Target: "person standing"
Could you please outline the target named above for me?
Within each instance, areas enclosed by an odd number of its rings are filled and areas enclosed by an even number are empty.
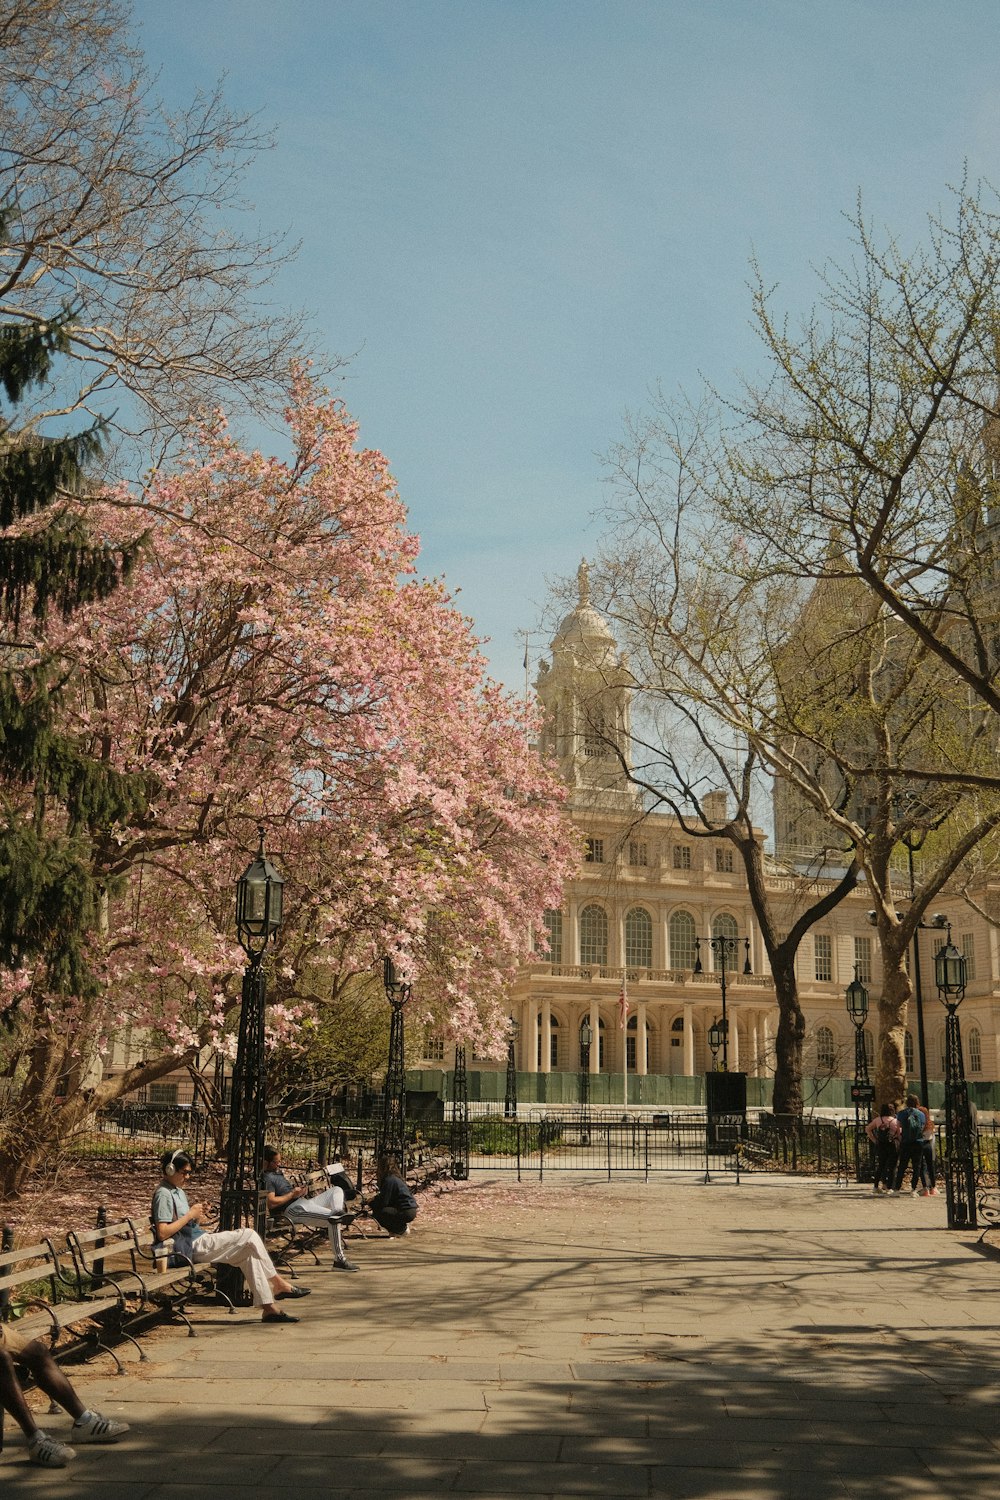
[[[325,1169],[330,1179],[330,1187],[317,1194],[311,1194],[309,1187],[294,1187],[281,1170],[281,1155],[277,1147],[266,1146],[263,1153],[264,1171],[261,1178],[261,1190],[267,1193],[268,1210],[276,1215],[282,1214],[293,1223],[313,1223],[326,1227],[332,1250],[334,1270],[356,1272],[360,1268],[347,1260],[342,1235],[342,1226],[346,1200],[357,1198],[357,1190],[338,1161]]]
[[[921,1196],[938,1196],[936,1184],[935,1144],[936,1126],[929,1109],[925,1104],[918,1105],[925,1117],[925,1126],[921,1140],[922,1163],[921,1168]]]
[[[899,1153],[895,1178],[892,1191],[899,1194],[908,1164],[912,1169],[911,1193],[916,1195],[922,1182],[923,1154],[922,1140],[928,1117],[920,1106],[916,1095],[911,1093],[906,1096],[905,1104],[895,1117],[900,1129]]]
[[[897,1148],[901,1132],[897,1119],[888,1105],[883,1103],[877,1115],[873,1117],[865,1128],[866,1135],[875,1147],[875,1169],[873,1193],[891,1192],[897,1164]]]

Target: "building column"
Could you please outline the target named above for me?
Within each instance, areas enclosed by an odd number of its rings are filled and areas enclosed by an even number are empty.
[[[541,1026],[541,1073],[546,1074],[551,1073],[551,1002],[546,998],[542,1003]]]
[[[729,1066],[731,1071],[740,1071],[740,1058],[738,1012],[732,1008],[729,1013],[730,1017],[729,1040]]]
[[[694,1076],[694,1038],[693,1029],[694,1007],[693,1002],[685,1002],[683,1008],[684,1012],[683,1051],[683,1071],[685,1076]]]
[[[770,1018],[768,1012],[764,1012],[762,1018],[762,1049],[765,1055],[764,1070],[764,1076],[770,1076],[774,1074],[770,1067]]]
[[[640,1000],[637,1004],[636,1010],[637,1022],[637,1047],[636,1052],[637,1074],[641,1076],[647,1076],[648,1066],[646,1024],[646,1016],[647,1008],[645,1000]]]
[[[590,1002],[589,1018],[592,1034],[589,1071],[591,1075],[598,1075],[600,1071],[600,1042],[599,1007],[596,999]]]
[[[749,1040],[752,1051],[752,1076],[756,1077],[760,1076],[760,1060],[759,1031],[761,1015],[760,1011],[753,1011],[752,1016],[752,1023]]]
[[[530,999],[525,1005],[523,1018],[525,1022],[520,1033],[521,1051],[521,1065],[523,1070],[533,1074],[538,1072],[537,1060],[537,1048],[539,1003]]]

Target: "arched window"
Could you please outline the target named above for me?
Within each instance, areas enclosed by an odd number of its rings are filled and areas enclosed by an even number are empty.
[[[829,1072],[833,1070],[836,1060],[836,1051],[833,1031],[827,1026],[819,1026],[816,1031],[816,1058],[817,1070],[821,1072]]]
[[[606,966],[608,960],[608,922],[606,912],[598,905],[589,905],[580,912],[579,926],[580,965]]]
[[[968,1034],[969,1073],[980,1073],[982,1069],[982,1054],[981,1033],[977,1027],[972,1027]]]
[[[652,968],[652,920],[648,912],[641,908],[632,908],[627,913],[625,919],[625,963],[627,967],[640,968]]]
[[[544,914],[544,923],[548,936],[549,946],[547,958],[550,963],[560,965],[563,961],[563,916],[561,910],[547,910]]]
[[[685,910],[673,912],[670,918],[668,927],[670,960],[671,967],[677,969],[693,969],[695,961],[696,926],[693,916]]]
[[[719,913],[712,920],[712,938],[738,939],[738,925],[735,918],[730,913]],[[726,953],[726,966],[727,972],[732,971],[737,961],[737,955],[730,945]],[[721,966],[721,959],[713,947],[712,952],[712,970],[719,970]]]
[[[904,1034],[904,1067],[908,1076],[914,1072],[914,1045],[912,1033],[907,1029]]]

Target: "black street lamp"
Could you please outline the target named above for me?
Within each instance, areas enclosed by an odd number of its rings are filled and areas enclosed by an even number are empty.
[[[470,1128],[468,1081],[466,1062],[466,1050],[464,1044],[457,1044],[455,1054],[453,1114],[451,1129],[451,1177],[456,1180],[467,1180],[469,1176]]]
[[[590,1094],[590,1072],[591,1050],[593,1042],[593,1029],[589,1020],[585,1018],[580,1027],[579,1037],[580,1043],[580,1096],[581,1102],[585,1107],[589,1106]]]
[[[260,1228],[258,1183],[262,1171],[266,1112],[266,1088],[264,1019],[266,986],[262,960],[268,943],[276,936],[282,922],[284,879],[264,856],[264,826],[259,826],[259,848],[254,860],[237,882],[236,905],[237,937],[248,959],[243,979],[237,1051],[232,1078],[225,1174],[220,1197],[219,1228],[224,1231],[248,1225]],[[247,1301],[248,1295],[239,1267],[219,1266],[219,1288],[234,1303]]]
[[[590,1123],[589,1119],[591,1050],[594,1038],[593,1028],[588,1018],[584,1018],[579,1030],[580,1053],[580,1099],[583,1110],[583,1123],[581,1133],[581,1141],[583,1145],[590,1145]]]
[[[845,995],[847,1012],[855,1028],[855,1055],[854,1078],[851,1093],[855,1109],[854,1152],[856,1181],[872,1181],[872,1143],[868,1141],[865,1128],[870,1114],[870,1107],[874,1096],[869,1074],[864,1033],[870,1002],[869,992],[859,977],[856,965],[854,978],[846,989]]]
[[[722,1073],[728,1072],[728,1041],[727,996],[727,957],[730,961],[730,967],[735,973],[735,964],[740,945],[745,949],[744,975],[752,974],[750,959],[750,939],[718,934],[708,939],[716,961],[715,966],[720,976],[721,1004],[722,1010],[721,1023]],[[700,974],[704,971],[700,957],[701,939],[695,939],[696,956],[693,973]]]
[[[399,1163],[401,1171],[405,1172],[406,1133],[405,1110],[405,1047],[403,1009],[411,997],[412,985],[399,978],[393,959],[387,955],[383,961],[383,981],[386,997],[391,1007],[391,1016],[387,1070],[384,1087],[382,1120],[377,1142],[377,1154],[395,1157]]]
[[[517,1078],[516,1041],[519,1031],[519,1025],[512,1013],[508,1019],[508,1037],[506,1081],[504,1103],[504,1118],[509,1119],[517,1119]]]
[[[712,1053],[712,1071],[716,1072],[717,1068],[718,1053],[724,1042],[725,1033],[728,1028],[728,1021],[720,1022],[717,1018],[708,1029],[707,1037],[709,1046]]]
[[[974,1155],[968,1091],[965,1074],[958,1008],[964,998],[967,976],[966,959],[951,942],[951,923],[947,927],[947,942],[935,955],[935,980],[941,1000],[947,1011],[945,1030],[945,1099],[946,1133],[943,1161],[946,1189],[948,1228],[977,1228]]]

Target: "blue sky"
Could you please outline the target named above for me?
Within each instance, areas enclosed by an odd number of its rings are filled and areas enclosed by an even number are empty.
[[[861,192],[867,212],[909,244],[964,170],[1000,185],[1000,5],[987,0],[548,0],[136,0],[139,38],[169,100],[227,74],[227,98],[275,126],[278,145],[254,165],[246,190],[263,225],[287,229],[303,248],[276,285],[279,300],[311,309],[318,350],[351,358],[340,389],[368,444],[387,453],[423,548],[422,572],[445,577],[482,635],[493,673],[519,692],[523,685],[521,629],[535,629],[551,576],[572,574],[598,532],[592,517],[603,499],[599,456],[620,436],[623,411],[642,407],[653,384],[694,390],[703,376],[723,389],[760,366],[746,285],[752,253],[794,317],[807,312],[816,297],[815,267],[851,254],[845,215]]]

